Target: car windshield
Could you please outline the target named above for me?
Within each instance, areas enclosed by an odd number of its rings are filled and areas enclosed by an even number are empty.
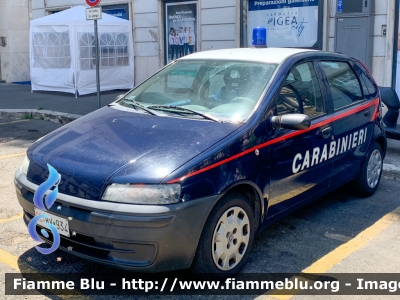
[[[218,121],[225,121],[242,122],[248,118],[269,81],[277,65],[262,63],[220,60],[206,60],[202,61],[194,60],[184,60],[173,63],[147,80],[116,103],[120,105],[131,108],[144,113],[152,113],[156,115],[164,115],[196,119],[204,119]]]

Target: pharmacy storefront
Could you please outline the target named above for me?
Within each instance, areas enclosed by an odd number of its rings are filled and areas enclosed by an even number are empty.
[[[247,28],[241,29],[246,31],[246,38],[247,46],[251,45],[252,41],[252,31],[254,27],[261,26],[267,28],[267,42],[270,47],[294,47],[322,49],[322,11],[323,0],[282,0],[270,1],[248,0],[247,23],[242,26]]]
[[[268,47],[297,47],[315,49],[322,49],[323,0],[280,0],[270,1],[248,0],[226,0],[220,3],[207,0],[189,1],[183,1],[163,0],[164,22],[163,26],[164,34],[164,64],[194,52],[226,48],[247,47],[252,46],[252,32],[254,27],[265,27],[267,31]]]

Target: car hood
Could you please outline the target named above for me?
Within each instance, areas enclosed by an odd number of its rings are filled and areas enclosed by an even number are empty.
[[[61,176],[59,191],[66,194],[83,198],[95,200],[100,199],[106,185],[113,183],[158,183],[168,175],[182,165],[231,133],[240,126],[239,124],[221,123],[208,121],[156,116],[110,107],[105,107],[62,127],[46,136],[35,143],[28,149],[28,156],[31,162],[28,172],[28,179],[37,184],[43,183],[48,177],[47,163],[55,168]]]

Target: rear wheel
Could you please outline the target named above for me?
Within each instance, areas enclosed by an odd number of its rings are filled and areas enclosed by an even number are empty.
[[[231,276],[238,273],[244,265],[251,249],[254,239],[255,226],[253,209],[244,195],[236,193],[226,196],[218,203],[209,216],[203,230],[191,269],[194,273],[201,274],[213,274],[223,276]]]
[[[382,150],[381,146],[377,143],[375,143],[368,153],[368,154],[360,170],[359,177],[355,180],[356,186],[356,192],[361,196],[367,197],[375,193],[378,187],[381,178],[383,166],[383,157]]]

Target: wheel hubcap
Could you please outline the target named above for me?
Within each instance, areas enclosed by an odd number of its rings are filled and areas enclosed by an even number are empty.
[[[213,236],[212,247],[212,252],[214,263],[220,270],[227,271],[233,269],[242,259],[247,249],[250,237],[250,224],[249,219],[245,211],[241,208],[236,206],[228,209],[221,216],[216,225]]]
[[[370,188],[374,188],[377,186],[380,176],[382,169],[382,158],[379,150],[374,150],[370,157],[368,164],[367,171],[367,181],[368,185]]]

